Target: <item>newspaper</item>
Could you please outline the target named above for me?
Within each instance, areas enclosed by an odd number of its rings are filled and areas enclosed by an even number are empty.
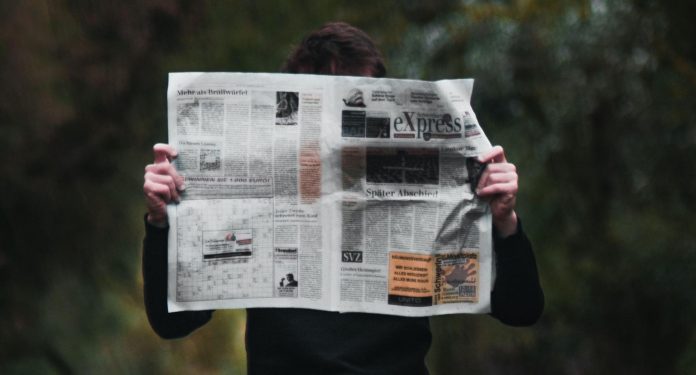
[[[179,204],[169,206],[168,305],[169,311],[258,307],[288,307],[415,316],[489,312],[493,270],[490,208],[473,193],[483,167],[476,157],[492,148],[469,105],[474,80],[466,79],[433,82],[359,77],[248,73],[172,73],[169,77],[168,100],[169,143],[178,150],[177,169],[184,176],[186,189]]]

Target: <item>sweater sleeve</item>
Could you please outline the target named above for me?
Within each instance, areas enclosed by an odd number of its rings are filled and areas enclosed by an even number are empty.
[[[544,296],[539,280],[538,272],[534,255],[530,241],[522,230],[521,224],[518,220],[518,227],[516,233],[505,238],[500,237],[494,230],[493,241],[496,258],[496,278],[491,298],[491,315],[505,324],[513,326],[528,326],[534,324],[540,317],[544,308]]]
[[[186,311],[169,313],[167,306],[167,248],[168,228],[159,228],[152,225],[145,220],[146,233],[143,243],[143,250],[142,267],[144,283],[144,301],[149,322],[154,331],[162,338],[170,339],[183,337],[205,324],[211,319],[212,311]]]

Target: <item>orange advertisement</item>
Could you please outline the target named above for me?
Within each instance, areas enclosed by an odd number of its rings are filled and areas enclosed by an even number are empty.
[[[388,303],[392,305],[413,306],[432,306],[433,302],[434,270],[434,260],[433,256],[410,253],[398,252],[391,252],[389,256],[389,262]]]

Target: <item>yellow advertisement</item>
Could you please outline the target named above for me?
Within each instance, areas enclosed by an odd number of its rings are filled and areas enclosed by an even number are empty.
[[[433,302],[434,270],[433,256],[409,253],[397,252],[390,252],[389,264],[388,303],[392,305],[411,306],[432,306]]]

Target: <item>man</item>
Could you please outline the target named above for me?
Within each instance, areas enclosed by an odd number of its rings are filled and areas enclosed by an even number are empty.
[[[292,273],[288,273],[285,278],[281,278],[280,285],[282,287],[296,287],[298,286],[298,282],[294,279],[294,275]],[[286,277],[287,279],[287,284],[286,281]]]
[[[306,309],[256,308],[247,310],[246,344],[249,374],[303,373],[308,374],[428,374],[424,359],[431,342],[429,319],[358,313],[338,313]],[[514,165],[508,162],[501,147],[497,146],[479,160],[487,165],[478,183],[477,194],[490,201],[494,228],[494,246],[497,262],[497,276],[491,298],[492,316],[509,325],[531,325],[539,318],[544,304],[531,245],[522,231],[515,209],[518,177]],[[212,311],[191,311],[168,313],[166,304],[167,264],[167,227],[166,203],[179,200],[179,193],[184,189],[183,181],[170,162],[177,154],[169,145],[154,145],[155,163],[146,167],[144,191],[147,200],[146,235],[144,242],[143,265],[146,310],[153,329],[164,338],[184,337],[211,319]],[[364,32],[344,23],[329,23],[308,35],[291,54],[283,68],[283,72],[383,77],[386,73],[382,57],[372,41]]]

